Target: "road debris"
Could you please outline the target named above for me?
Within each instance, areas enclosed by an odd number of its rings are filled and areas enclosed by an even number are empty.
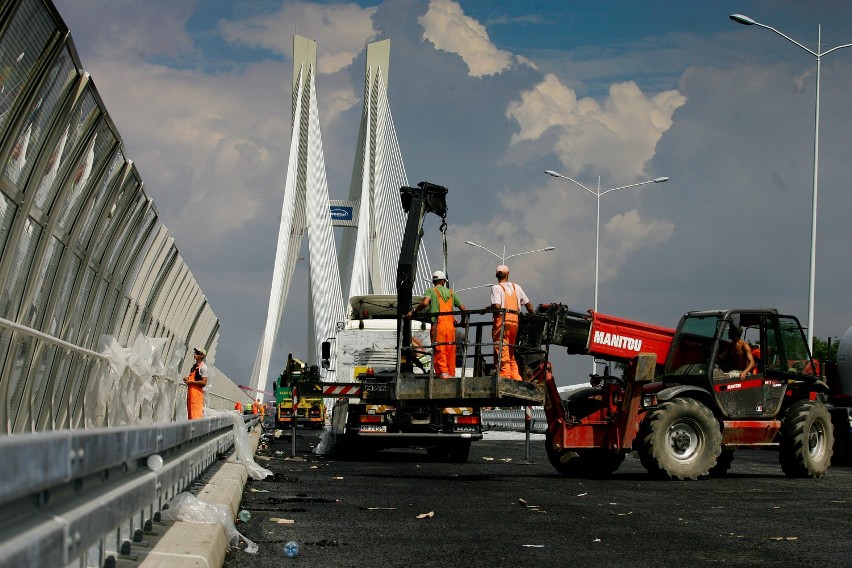
[[[419,519],[431,518],[434,517],[434,511],[430,511],[430,512],[417,515],[416,518]]]
[[[273,517],[269,519],[269,521],[278,524],[295,524],[295,520],[282,518]]]

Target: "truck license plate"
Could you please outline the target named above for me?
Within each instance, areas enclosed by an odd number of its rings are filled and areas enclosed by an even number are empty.
[[[386,433],[387,429],[386,425],[372,424],[364,424],[359,427],[359,432],[375,432]]]

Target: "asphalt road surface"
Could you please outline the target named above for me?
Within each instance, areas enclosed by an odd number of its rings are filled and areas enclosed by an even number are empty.
[[[726,478],[684,482],[650,480],[636,458],[629,457],[608,481],[562,478],[547,461],[540,435],[531,444],[528,462],[522,435],[513,440],[489,439],[474,444],[467,464],[429,462],[423,450],[386,450],[364,461],[339,461],[313,454],[318,434],[299,431],[294,459],[289,435],[259,449],[256,462],[274,472],[274,478],[248,482],[242,503],[252,518],[236,528],[260,547],[254,556],[236,548],[226,556],[226,567],[347,566],[405,567],[418,566],[512,567],[700,566],[852,566],[852,468],[832,468],[824,478],[814,480],[788,479],[782,475],[775,451],[737,451],[730,474]],[[299,543],[299,556],[286,558],[283,545],[290,540]]]

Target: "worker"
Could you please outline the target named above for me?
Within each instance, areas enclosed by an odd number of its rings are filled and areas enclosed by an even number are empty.
[[[258,399],[252,402],[252,414],[257,416],[260,412],[260,399]]]
[[[719,355],[717,356],[723,371],[732,373],[737,372],[740,379],[746,378],[755,366],[755,363],[749,343],[742,339],[742,330],[737,324],[729,324],[728,337],[730,341],[721,347]]]
[[[759,344],[755,343],[750,346],[753,359],[755,364],[752,370],[752,374],[759,374],[761,365],[761,352]]]
[[[432,316],[431,340],[434,347],[433,370],[436,376],[443,379],[447,379],[455,376],[456,362],[456,336],[455,332],[456,320],[452,313],[457,306],[463,313],[466,308],[457,294],[446,286],[447,279],[443,271],[434,271],[432,279],[433,287],[424,291],[423,298],[406,316],[411,317],[416,313],[428,308],[432,314],[440,313],[444,315]]]
[[[235,404],[234,409],[235,410],[239,413],[242,414],[243,407],[241,402],[237,401]]]
[[[194,356],[195,362],[187,376],[183,378],[183,382],[187,385],[187,413],[190,420],[202,418],[204,403],[204,387],[206,387],[208,380],[208,369],[204,360],[206,356],[206,350],[202,347],[198,347],[194,349]]]
[[[510,272],[508,266],[502,264],[497,266],[495,276],[498,282],[491,289],[491,307],[495,310],[492,331],[492,338],[494,343],[495,365],[499,358],[499,377],[517,380],[522,380],[515,357],[515,344],[517,339],[518,323],[518,313],[521,306],[525,306],[529,313],[533,313],[534,309],[528,297],[520,286],[509,281]]]

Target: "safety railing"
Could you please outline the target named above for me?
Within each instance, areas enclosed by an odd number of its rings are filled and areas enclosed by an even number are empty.
[[[455,343],[457,347],[457,367],[461,367],[461,376],[483,376],[493,373],[495,369],[500,369],[505,341],[505,324],[508,314],[516,314],[520,318],[532,316],[517,311],[504,308],[487,308],[476,310],[436,312],[413,316],[414,321],[429,321],[436,316],[460,316],[461,322],[456,328],[462,331],[453,342],[432,342],[429,346],[412,347],[413,354],[428,353],[428,359],[435,360],[435,347]],[[494,339],[492,330],[491,340],[483,340],[484,328],[493,328],[493,318],[499,314],[501,322],[498,339]],[[488,320],[473,321],[473,315],[486,315]],[[423,371],[433,377],[434,365]],[[401,348],[401,338],[398,338],[399,342],[398,348]],[[472,366],[466,363],[472,360]],[[519,334],[518,343],[522,339]]]
[[[198,420],[152,425],[22,434],[0,437],[0,508],[4,513],[0,520],[0,567],[90,565],[103,566],[107,556],[126,557],[133,542],[139,542],[152,527],[165,503],[192,485],[219,457],[234,446],[234,428],[256,425],[256,416],[238,417],[234,412]]]

